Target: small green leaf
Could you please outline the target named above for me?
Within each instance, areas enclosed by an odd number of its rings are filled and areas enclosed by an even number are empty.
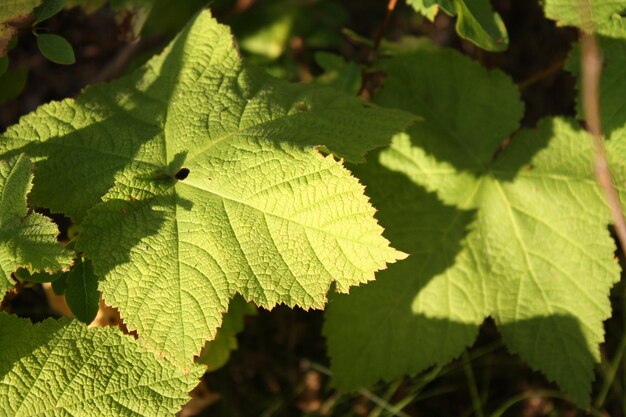
[[[9,62],[9,58],[6,56],[2,57],[0,57],[0,76],[1,76],[7,71]]]
[[[37,45],[40,51],[46,58],[55,63],[63,65],[70,65],[75,63],[75,56],[72,47],[66,39],[58,35],[52,34],[42,34],[37,36]]]
[[[455,16],[456,12],[451,0],[423,0],[423,3],[425,7],[430,7],[436,4],[440,7],[442,11],[443,11],[450,16]],[[415,0],[410,0],[409,3],[411,3],[411,1],[417,1]]]
[[[422,15],[428,19],[428,20],[433,21],[439,10],[438,5],[434,2],[428,2],[429,4],[427,6],[427,0],[407,0],[407,4],[413,7],[414,10]]]
[[[35,9],[35,13],[36,19],[33,25],[36,25],[44,21],[49,19],[58,13],[63,9],[66,0],[45,0],[40,6]]]
[[[98,289],[98,280],[94,272],[93,267],[90,261],[79,258],[70,272],[67,273],[67,279],[65,292],[65,296],[68,306],[77,319],[87,324],[92,322],[95,318],[98,311],[100,296]]]
[[[458,16],[456,26],[456,30],[460,36],[474,43],[478,46],[489,51],[502,51],[507,49],[508,45],[508,34],[500,16],[492,11],[488,0],[456,0],[454,4]]]

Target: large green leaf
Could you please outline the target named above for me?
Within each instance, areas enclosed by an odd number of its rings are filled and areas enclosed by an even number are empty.
[[[6,159],[0,160],[0,299],[4,296],[7,290],[14,284],[10,277],[12,273],[21,267],[26,268],[30,271],[53,272],[69,267],[72,257],[57,241],[58,230],[55,224],[49,219],[38,213],[29,213],[26,202],[33,175],[32,170],[32,165],[27,156],[19,155]]]
[[[75,320],[65,319],[59,320],[49,319],[33,326],[28,319],[0,313],[0,387],[0,415],[13,417],[58,416],[92,416],[99,415],[131,417],[160,416],[173,416],[189,398],[187,393],[195,386],[203,372],[202,366],[193,367],[190,372],[184,372],[165,359],[158,359],[154,353],[141,348],[133,338],[121,334],[117,328],[110,327],[89,329]]]
[[[269,77],[265,72],[242,65],[228,30],[203,11],[165,50],[133,75],[106,85],[90,87],[78,99],[45,105],[6,132],[0,143],[0,153],[26,152],[38,160],[32,200],[84,222],[77,246],[93,263],[105,301],[118,308],[131,330],[138,330],[140,341],[177,360],[190,364],[205,340],[213,338],[230,299],[237,293],[269,309],[279,303],[307,308],[322,308],[331,282],[343,293],[351,286],[373,279],[374,272],[404,255],[389,247],[361,185],[333,155],[322,156],[320,149],[328,150],[338,157],[359,161],[367,150],[388,143],[391,137],[416,118],[401,111],[379,109],[350,96],[316,86],[294,85]]]
[[[603,322],[610,314],[609,289],[619,278],[619,268],[614,257],[615,246],[608,230],[610,216],[594,179],[592,139],[574,123],[563,119],[543,120],[535,130],[525,130],[515,135],[507,147],[499,150],[500,143],[516,130],[523,110],[514,84],[500,72],[488,71],[453,51],[427,52],[395,58],[382,64],[388,75],[385,87],[376,100],[381,104],[411,111],[425,119],[394,139],[391,146],[356,171],[367,187],[390,241],[411,256],[380,274],[378,281],[351,291],[350,297],[339,295],[329,305],[325,330],[337,385],[351,388],[380,379],[397,378],[405,372],[416,373],[435,363],[444,363],[459,355],[476,337],[478,327],[487,315],[494,318],[509,349],[556,382],[580,404],[588,404],[594,365],[599,359],[599,345],[603,340]],[[618,168],[614,174],[619,185],[626,181],[626,169]]]

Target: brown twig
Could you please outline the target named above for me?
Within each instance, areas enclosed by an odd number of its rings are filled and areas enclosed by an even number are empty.
[[[385,17],[383,22],[376,35],[374,46],[374,50],[377,51],[379,47],[385,32],[389,24],[391,16],[397,4],[397,0],[389,0],[387,5],[387,9]]]
[[[378,73],[370,73],[369,70],[374,60],[390,21],[391,16],[397,4],[397,0],[388,0],[385,17],[375,37],[373,48],[368,55],[366,66],[362,70],[362,79],[361,86],[357,95],[368,102],[372,98],[373,92],[379,85],[380,77]]]
[[[597,181],[603,190],[612,216],[617,236],[622,249],[626,255],[626,224],[618,194],[614,186],[610,172],[602,135],[600,105],[599,99],[600,89],[600,80],[602,68],[602,60],[600,52],[593,30],[588,6],[584,0],[581,5],[581,11],[583,15],[583,28],[581,32],[581,47],[582,99],[587,130],[592,135],[595,148],[595,173]]]
[[[519,83],[519,89],[523,90],[540,81],[554,74],[563,68],[566,62],[566,59],[561,59],[548,67],[532,75],[526,79]]]

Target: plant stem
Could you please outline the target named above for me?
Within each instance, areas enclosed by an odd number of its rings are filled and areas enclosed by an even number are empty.
[[[484,417],[482,406],[481,398],[477,386],[473,371],[471,365],[471,360],[467,351],[464,351],[462,358],[464,372],[466,377],[471,398],[473,407],[473,410],[476,417]]]
[[[383,22],[376,35],[374,46],[374,50],[378,50],[379,47],[385,32],[389,24],[391,16],[397,4],[397,0],[389,0],[387,5],[387,9],[385,17]]]
[[[623,215],[621,204],[610,173],[601,128],[601,118],[599,98],[600,82],[602,67],[602,62],[596,39],[593,34],[590,16],[583,16],[583,21],[588,22],[581,31],[581,51],[582,93],[583,105],[587,129],[593,138],[596,156],[595,169],[596,178],[604,193],[613,218],[616,233],[622,250],[626,250],[626,221]],[[583,5],[580,10],[591,10]]]
[[[606,372],[606,376],[603,384],[594,403],[597,408],[601,408],[615,379],[617,372],[626,352],[626,330],[621,339],[618,349],[610,363]]]

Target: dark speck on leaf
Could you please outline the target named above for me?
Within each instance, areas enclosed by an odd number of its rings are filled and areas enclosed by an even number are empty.
[[[186,179],[190,172],[190,170],[186,168],[182,168],[175,174],[175,178],[178,180],[182,180]]]

